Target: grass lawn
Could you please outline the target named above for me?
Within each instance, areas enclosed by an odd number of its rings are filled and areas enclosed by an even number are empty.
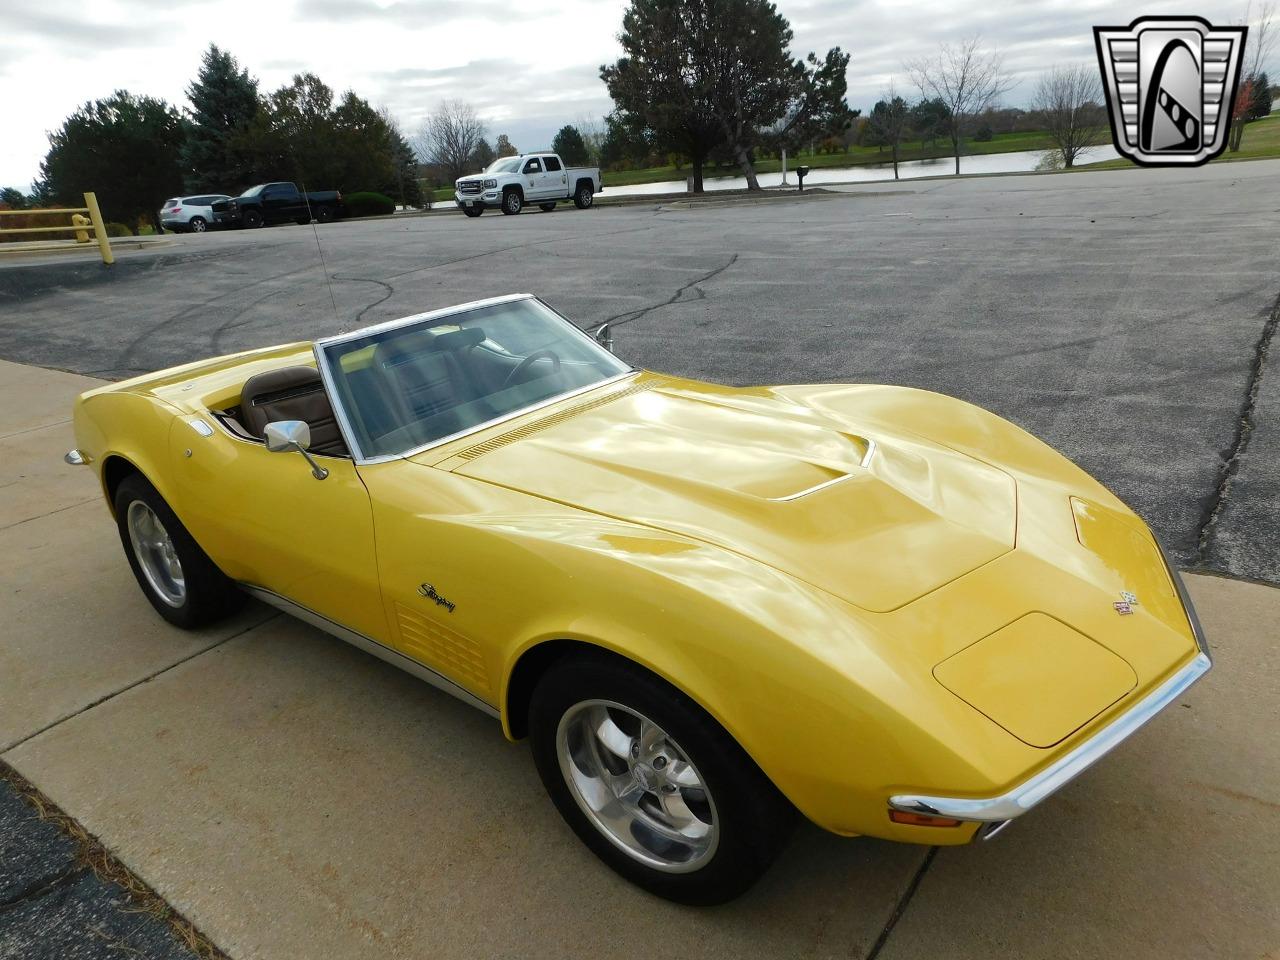
[[[1280,157],[1280,113],[1272,113],[1269,117],[1247,124],[1244,129],[1240,150],[1236,152],[1226,151],[1211,162],[1224,162],[1251,159]],[[1127,168],[1134,166],[1131,160],[1120,158],[1101,162],[1074,167],[1073,170],[1093,170]]]

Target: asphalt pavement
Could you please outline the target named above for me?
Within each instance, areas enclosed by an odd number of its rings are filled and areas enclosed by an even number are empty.
[[[123,254],[113,269],[94,262],[12,263],[0,269],[0,357],[113,379],[234,350],[304,339],[478,298],[519,291],[535,292],[584,327],[613,319],[619,355],[651,369],[738,384],[859,381],[907,384],[949,393],[990,408],[1036,433],[1099,477],[1145,517],[1184,566],[1280,583],[1280,374],[1267,354],[1280,292],[1280,160],[1179,170],[1126,170],[1042,176],[1008,176],[850,186],[846,191],[756,203],[665,204],[503,215],[414,217],[185,236],[166,249]]]

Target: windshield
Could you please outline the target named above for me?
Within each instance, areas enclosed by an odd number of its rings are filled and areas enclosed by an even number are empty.
[[[494,172],[499,173],[512,172],[518,169],[521,158],[517,156],[513,157],[505,157],[497,159],[487,168],[485,172]]]
[[[536,299],[528,298],[489,305],[322,345],[323,359],[359,450],[365,458],[396,456],[515,413],[541,402],[603,382],[631,369],[577,328]]]
[[[249,188],[239,195],[242,197],[254,197],[258,196],[267,184],[261,184]]]

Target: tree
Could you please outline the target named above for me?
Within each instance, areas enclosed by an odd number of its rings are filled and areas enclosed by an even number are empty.
[[[400,195],[399,178],[396,168],[395,145],[391,127],[386,116],[352,91],[346,91],[329,118],[332,131],[327,167],[322,175],[327,177],[325,182],[339,189],[356,190],[373,190],[390,195]]]
[[[1263,69],[1275,46],[1277,38],[1273,23],[1276,11],[1276,0],[1262,0],[1256,20],[1252,18],[1252,5],[1247,6],[1244,19],[1248,27],[1246,46],[1241,65],[1241,78],[1232,107],[1228,149],[1233,152],[1240,150],[1245,124],[1251,120],[1255,101],[1266,99],[1268,113],[1270,108],[1268,89],[1259,90],[1258,86],[1265,76]]]
[[[425,122],[420,139],[422,155],[426,161],[439,167],[451,182],[467,173],[474,153],[486,131],[485,124],[480,120],[471,104],[455,99],[442,101],[435,112]]]
[[[593,165],[601,165],[600,153],[606,134],[606,129],[598,118],[581,114],[574,124],[582,136],[587,148],[588,162]]]
[[[1246,122],[1267,118],[1271,114],[1272,96],[1270,81],[1267,72],[1262,72],[1254,78],[1251,102]]]
[[[937,98],[923,99],[913,106],[911,112],[911,126],[923,144],[927,141],[932,148],[940,137],[946,136],[949,129],[951,116],[950,110],[943,101]]]
[[[395,180],[395,194],[398,198],[401,206],[421,206],[423,199],[417,175],[418,160],[415,152],[398,123],[387,108],[383,107],[379,112],[386,126]]]
[[[1033,108],[1042,114],[1045,127],[1061,158],[1063,167],[1071,168],[1082,151],[1098,142],[1107,127],[1106,113],[1100,103],[1102,95],[1098,72],[1093,63],[1054,67],[1040,78],[1033,100]]]
[[[941,100],[948,110],[947,129],[955,160],[955,173],[959,175],[961,149],[966,123],[989,107],[1008,89],[1009,84],[1003,74],[1002,59],[998,53],[987,51],[982,47],[980,38],[975,36],[958,44],[942,43],[936,57],[908,61],[906,66],[923,97]]]
[[[599,151],[598,164],[609,169],[621,169],[629,165],[644,166],[653,149],[649,131],[637,117],[616,110],[605,117],[605,130]],[[701,182],[695,185],[695,190],[701,190]]]
[[[246,164],[242,141],[254,119],[262,108],[258,92],[258,85],[230,54],[211,44],[203,54],[197,77],[186,90],[191,106],[184,145],[181,154],[186,190],[191,193],[226,191],[249,185],[257,172]]]
[[[477,169],[483,171],[493,162],[497,155],[492,147],[485,138],[481,137],[472,155],[472,166]]]
[[[581,166],[586,164],[589,158],[587,145],[580,132],[572,125],[566,125],[553,137],[552,146],[553,151],[559,154],[566,166]]]
[[[760,190],[752,158],[758,148],[814,139],[824,132],[843,133],[850,116],[844,97],[847,57],[836,47],[821,60],[811,53],[804,61],[792,59],[789,49],[793,34],[789,24],[769,0],[633,0],[624,15],[621,41],[625,56],[600,71],[619,112],[648,127],[657,148],[678,151],[692,160],[696,189],[700,189],[702,164],[711,152],[722,147],[741,168],[750,189]]]
[[[11,187],[7,187],[0,191],[0,207],[12,210],[24,210],[29,208],[31,204],[29,198],[19,190]]]
[[[183,193],[183,177],[179,159],[184,133],[183,121],[176,109],[161,100],[120,91],[105,99],[87,103],[70,115],[59,129],[50,134],[50,148],[41,166],[42,190],[63,205],[81,207],[83,192],[96,191],[105,219],[135,226],[142,217],[149,217],[159,232],[158,209],[165,198]]]
[[[902,97],[898,96],[892,80],[880,100],[875,104],[868,118],[868,131],[874,144],[887,146],[891,149],[895,180],[899,179],[899,161],[901,144],[908,139],[912,112],[910,107]]]
[[[497,158],[518,155],[519,151],[510,141],[506,133],[498,134],[495,147]]]
[[[600,159],[607,165],[634,160],[642,143],[645,152],[676,153],[688,159],[692,168],[694,193],[703,192],[703,169],[712,150],[723,141],[723,132],[712,111],[700,68],[699,43],[690,33],[689,23],[700,0],[635,0],[624,13],[621,38],[624,56],[611,65],[603,65],[599,72],[616,106],[608,118]]]

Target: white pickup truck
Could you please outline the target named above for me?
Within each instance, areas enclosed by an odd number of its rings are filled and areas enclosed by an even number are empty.
[[[544,211],[553,210],[558,201],[572,199],[578,209],[588,209],[592,204],[594,195],[603,190],[598,167],[566,167],[556,153],[535,153],[498,158],[483,173],[459,178],[455,181],[455,203],[468,217],[479,217],[485,209],[500,208],[505,215],[519,214],[524,205],[535,203]]]

